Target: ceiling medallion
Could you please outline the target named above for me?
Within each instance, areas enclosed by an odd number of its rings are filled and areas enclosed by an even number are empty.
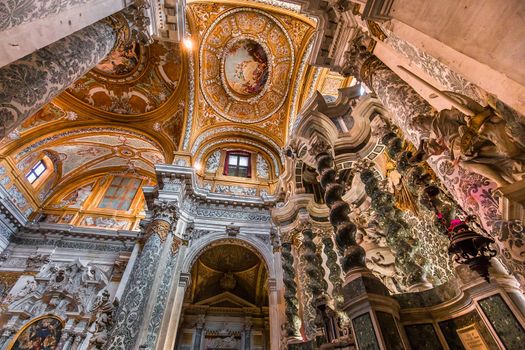
[[[290,80],[294,65],[294,53],[291,38],[278,20],[263,11],[247,8],[238,8],[229,11],[218,17],[210,26],[203,38],[200,49],[200,87],[206,101],[216,113],[233,122],[248,123],[256,123],[266,119],[278,111],[283,105],[288,95]]]
[[[266,91],[269,84],[268,78],[271,74],[272,65],[270,52],[264,43],[260,43],[253,39],[243,35],[230,41],[226,47],[222,56],[221,69],[221,75],[222,83],[229,95],[238,101],[243,101],[256,102]]]

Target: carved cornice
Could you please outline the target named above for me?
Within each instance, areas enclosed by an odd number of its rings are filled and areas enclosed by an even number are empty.
[[[269,196],[264,198],[244,197],[221,193],[216,193],[200,188],[197,184],[197,177],[193,168],[185,166],[172,165],[162,164],[155,167],[159,184],[157,188],[144,188],[146,199],[151,201],[155,193],[159,193],[160,197],[170,198],[191,198],[195,203],[206,204],[227,205],[234,208],[238,207],[269,208],[275,205],[277,197]],[[170,181],[174,181],[173,185]]]

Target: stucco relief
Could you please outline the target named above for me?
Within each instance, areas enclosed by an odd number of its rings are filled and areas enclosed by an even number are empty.
[[[217,150],[211,154],[208,158],[206,162],[206,166],[205,169],[206,173],[214,173],[218,170],[221,154],[221,150]]]
[[[282,107],[288,94],[289,85],[287,77],[291,77],[295,59],[294,46],[286,30],[279,21],[267,13],[255,9],[238,8],[223,13],[210,25],[205,34],[200,48],[201,82],[201,89],[205,99],[215,112],[231,121],[245,123],[255,123],[266,119]]]
[[[270,171],[268,162],[259,154],[257,154],[256,163],[257,176],[264,179],[268,179]]]
[[[178,47],[170,43],[162,42],[155,42],[148,47],[142,46],[137,43],[122,41],[122,44],[115,49],[100,63],[94,69],[78,80],[68,88],[67,92],[81,101],[101,110],[115,113],[136,115],[155,110],[162,105],[172,96],[179,84],[180,77],[182,73],[182,66],[180,54]]]

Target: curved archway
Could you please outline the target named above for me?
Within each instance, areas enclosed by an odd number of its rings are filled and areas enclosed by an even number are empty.
[[[180,313],[184,315],[179,329],[177,348],[182,349],[190,345],[194,348],[202,347],[207,348],[250,348],[269,349],[270,336],[269,327],[270,318],[269,307],[268,264],[257,248],[241,239],[230,239],[224,238],[210,242],[195,254],[191,254],[185,260],[191,263],[189,288],[185,292],[183,308]]]
[[[238,303],[238,310],[248,310],[248,317],[254,316],[253,311],[259,310],[257,321],[253,322],[248,318],[243,320],[253,324],[256,330],[252,339],[254,345],[259,343],[258,348],[270,349],[277,348],[280,337],[281,313],[276,278],[279,272],[274,269],[280,264],[275,264],[273,252],[252,235],[241,233],[234,237],[229,236],[224,232],[214,232],[191,242],[188,247],[183,250],[180,270],[181,274],[179,284],[173,284],[171,294],[175,300],[170,311],[170,316],[164,318],[164,323],[162,327],[168,336],[156,348],[168,347],[172,348],[175,343],[178,348],[182,342],[193,344],[196,330],[194,326],[201,320],[196,317],[194,311],[190,319],[183,316],[182,320],[192,320],[179,326],[179,315],[182,315],[190,304],[187,298],[192,292],[192,288],[197,287],[193,274],[195,266],[199,266],[201,257],[211,251],[224,248],[228,246],[240,247],[257,258],[260,266],[267,272],[263,277],[259,276],[259,284],[264,281],[264,286],[267,290],[264,295],[266,305],[261,305],[260,300],[246,300],[242,295],[219,293],[220,295],[211,296],[204,294],[200,294],[191,310],[213,310],[210,322],[215,322],[215,329],[210,328],[210,338],[217,337],[228,338],[226,333],[220,335],[217,331],[217,317],[216,312],[222,310],[216,305],[207,305],[207,303]],[[218,273],[214,268],[215,282],[221,283]],[[231,333],[238,339],[245,340],[241,335]],[[237,328],[239,331],[240,320],[237,314]],[[233,306],[224,304],[221,306],[226,308]],[[203,342],[206,335],[201,335]],[[260,318],[263,310],[265,316]],[[224,249],[224,253],[228,253],[228,249]],[[192,327],[187,328],[188,324]]]

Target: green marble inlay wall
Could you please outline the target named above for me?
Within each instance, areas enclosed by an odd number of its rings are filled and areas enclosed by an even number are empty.
[[[384,312],[377,311],[376,313],[381,330],[383,338],[385,342],[386,347],[390,350],[405,350],[395,321],[392,315],[388,313]]]
[[[507,350],[521,350],[525,348],[525,331],[520,324],[508,306],[500,295],[500,293],[479,301],[479,304],[481,308]]]
[[[457,333],[457,329],[461,329],[474,324],[479,331],[481,336],[489,348],[490,349],[498,349],[498,347],[490,332],[476,310],[474,310],[466,314],[456,318],[440,322],[439,326],[445,338],[450,349],[457,350],[465,350],[465,349]]]
[[[360,350],[379,350],[378,340],[377,340],[373,326],[370,314],[368,312],[353,319],[352,321],[357,342]]]
[[[405,326],[405,331],[409,340],[412,350],[442,350],[443,348],[439,340],[435,329],[432,324],[417,324]]]

